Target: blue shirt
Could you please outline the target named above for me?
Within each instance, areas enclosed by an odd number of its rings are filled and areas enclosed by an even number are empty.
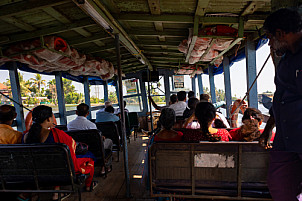
[[[289,151],[293,152],[302,153],[302,43],[300,49],[294,55],[290,52],[286,52],[286,53],[281,60],[278,66],[275,78],[276,89],[273,100],[272,113],[275,119],[276,127],[276,134],[273,147],[277,150],[284,151]]]
[[[113,121],[111,122],[119,121],[119,117],[118,117],[112,113],[107,112],[103,111],[105,112],[97,112],[96,115],[96,121],[95,121],[96,123],[101,122],[108,122]]]

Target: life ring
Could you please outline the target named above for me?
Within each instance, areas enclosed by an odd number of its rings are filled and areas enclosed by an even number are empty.
[[[233,106],[232,104],[230,115],[231,113],[231,125],[229,125],[233,128],[237,128],[238,126],[238,114],[240,109],[242,113],[243,114],[247,106],[246,102],[243,99],[243,102],[241,99],[236,99],[238,100],[234,101]],[[241,102],[242,101],[242,103],[239,107],[239,105]]]
[[[32,114],[33,108],[26,116],[25,120],[25,124],[26,130],[27,131],[29,130],[33,122],[32,119]],[[53,116],[53,121],[56,126],[57,124],[57,122],[55,117],[54,114],[53,114],[52,118]]]

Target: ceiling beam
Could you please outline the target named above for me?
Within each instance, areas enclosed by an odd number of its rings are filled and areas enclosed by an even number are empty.
[[[159,15],[161,14],[160,5],[160,0],[148,0],[149,7],[152,15]],[[163,32],[163,23],[161,22],[154,22],[154,26],[156,30],[156,31]],[[161,41],[165,41],[165,37],[163,36],[158,36],[158,39]]]
[[[26,31],[32,31],[36,30],[36,28],[26,23],[21,20],[18,19],[14,17],[10,17],[6,16],[8,17],[2,17],[1,20],[2,20],[17,27]]]
[[[190,45],[189,46],[189,47],[186,57],[185,61],[188,62],[189,62],[189,58],[191,57],[191,54],[196,42],[198,36],[199,22],[199,18],[196,16],[195,15],[194,21],[193,34]]]
[[[201,56],[200,60],[201,62],[203,58],[207,55],[209,51],[212,47],[216,40],[217,39],[212,39],[212,40],[209,45],[208,47],[202,56]]]
[[[143,41],[139,40],[141,41],[137,41],[138,45],[145,46],[178,46],[179,44],[179,42],[175,41],[176,42],[171,41],[173,42],[167,41],[162,41],[164,42],[159,41],[155,42],[157,41]]]
[[[118,16],[118,20],[123,21],[130,21],[151,22],[155,22],[172,23],[193,23],[194,16],[182,15],[157,15],[133,14],[119,14]]]
[[[89,18],[88,19],[86,18],[87,19],[78,20],[77,22],[63,25],[60,25],[43,29],[25,33],[17,34],[15,34],[7,36],[8,40],[6,41],[0,42],[0,44],[5,44],[17,42],[30,39],[36,38],[41,36],[57,34],[58,33],[75,29],[75,28],[92,26],[95,25],[95,22]]]
[[[24,1],[7,5],[1,6],[0,9],[0,18],[13,16],[16,15],[30,12],[34,10],[41,9],[46,8],[44,7],[56,6],[61,5],[66,3],[70,3],[70,0],[46,0],[48,1],[42,0],[27,0],[29,1]]]
[[[128,31],[128,34],[131,35],[146,37],[156,37],[160,36],[171,37],[186,37],[188,35],[188,31],[178,30],[165,30],[161,32],[148,29],[142,29],[134,30],[136,29],[132,29]]]
[[[101,33],[97,33],[90,37],[84,38],[83,37],[70,40],[68,40],[68,43],[71,45],[79,45],[92,42],[97,41],[109,40],[111,39],[112,41],[112,37],[107,34]]]
[[[131,54],[136,56],[139,60],[140,57],[148,66],[151,71],[153,69],[151,64],[146,57],[142,54],[140,50],[130,37],[122,27],[119,22],[115,19],[104,5],[99,1],[89,0],[85,0],[85,4],[79,4],[78,5],[77,0],[73,0],[73,2],[85,12],[93,18],[98,24],[106,29],[106,25],[100,21],[106,21],[104,22],[108,24],[106,31],[111,34],[112,37],[115,38],[115,34],[119,34],[119,39],[121,44],[128,49]],[[112,29],[113,30],[108,30],[108,26]]]

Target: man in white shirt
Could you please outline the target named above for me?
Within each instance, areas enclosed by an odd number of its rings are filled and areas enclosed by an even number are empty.
[[[175,112],[176,116],[183,116],[183,113],[187,106],[186,101],[186,92],[184,91],[179,91],[177,94],[178,102],[169,106],[169,108],[172,108]]]
[[[90,121],[86,118],[89,114],[89,107],[87,104],[83,103],[81,103],[81,104],[77,106],[77,109],[76,114],[78,115],[77,118],[70,122],[67,126],[68,131],[81,130],[97,129],[96,124]],[[104,149],[112,149],[112,147],[113,143],[111,139],[108,139],[104,137]]]
[[[105,108],[109,107],[107,106],[112,106],[112,103],[110,101],[106,101],[104,104],[104,108],[101,109],[96,112],[105,112]]]

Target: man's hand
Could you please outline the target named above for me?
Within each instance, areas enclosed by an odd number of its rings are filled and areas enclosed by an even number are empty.
[[[260,146],[264,147],[266,149],[272,148],[272,144],[271,146],[270,142],[272,135],[272,131],[275,126],[275,121],[273,116],[270,116],[267,122],[264,130],[262,134],[259,139],[259,142]]]
[[[267,128],[266,131],[265,129],[259,139],[259,142],[260,146],[264,147],[266,149],[272,148],[272,145],[270,144],[270,140],[272,136],[272,131],[269,131]]]

